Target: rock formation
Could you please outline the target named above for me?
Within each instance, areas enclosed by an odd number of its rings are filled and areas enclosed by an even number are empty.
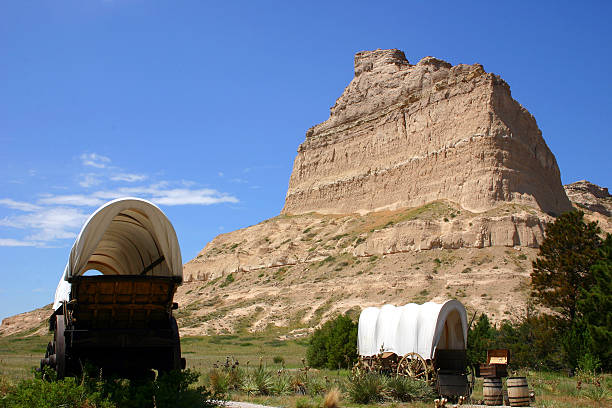
[[[566,192],[571,201],[579,208],[585,209],[592,212],[597,212],[604,216],[608,217],[612,216],[612,195],[608,192],[608,188],[598,186],[585,180],[583,180],[564,186]]]
[[[551,214],[559,214],[572,208],[561,184],[559,170],[554,156],[548,148],[532,115],[511,97],[510,88],[499,76],[485,72],[481,65],[452,65],[436,58],[426,57],[415,65],[408,64],[403,52],[394,49],[358,52],[355,57],[355,76],[331,110],[330,119],[306,131],[306,140],[299,146],[282,214],[297,214],[311,212],[344,214],[419,206],[440,199],[452,201],[473,212],[487,211],[502,202],[523,203]]]

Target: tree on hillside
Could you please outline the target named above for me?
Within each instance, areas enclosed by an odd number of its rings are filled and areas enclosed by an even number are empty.
[[[350,317],[346,315],[340,315],[334,319],[327,322],[313,333],[307,351],[307,359],[310,366],[317,368],[337,369],[339,367],[350,368],[356,360],[357,356],[356,352],[358,327],[356,323],[352,321]]]
[[[578,300],[583,290],[589,290],[593,282],[591,267],[600,257],[598,250],[601,245],[600,229],[595,222],[585,223],[583,218],[585,214],[579,210],[562,215],[546,227],[546,236],[540,248],[538,257],[533,263],[533,270],[531,274],[532,284],[532,295],[543,305],[551,308],[559,313],[566,323],[572,325],[576,317]]]
[[[487,315],[483,313],[480,316],[478,320],[474,326],[469,328],[468,333],[468,342],[467,357],[469,365],[474,365],[486,362],[487,349],[492,348],[492,343],[495,332],[488,319]]]
[[[585,347],[588,353],[602,363],[602,368],[608,371],[612,370],[612,235],[608,234],[600,250],[601,258],[591,268],[593,282],[589,290],[582,289],[578,305],[578,312],[582,317],[582,321],[586,331],[586,342]]]

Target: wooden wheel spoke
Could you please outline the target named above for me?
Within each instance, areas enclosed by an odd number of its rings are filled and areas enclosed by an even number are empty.
[[[412,352],[407,354],[400,359],[397,370],[397,375],[406,376],[416,379],[423,380],[429,382],[430,372],[429,368],[425,360],[417,353]]]

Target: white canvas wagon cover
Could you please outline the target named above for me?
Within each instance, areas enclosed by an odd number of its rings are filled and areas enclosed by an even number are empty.
[[[360,315],[358,329],[358,354],[362,356],[372,356],[382,352],[392,352],[401,356],[411,352],[415,352],[425,359],[433,359],[436,349],[465,349],[467,344],[467,316],[464,306],[456,300],[449,300],[442,304],[429,302],[419,305],[413,303],[398,307],[387,304],[380,308],[376,307],[369,307],[363,310]]]
[[[71,277],[79,276],[90,270],[97,270],[106,275],[138,275],[147,269],[146,275],[175,277],[182,281],[182,262],[180,249],[174,228],[164,213],[151,202],[137,198],[121,198],[106,203],[94,212],[85,223],[70,252],[70,256],[55,292],[54,309],[58,309],[62,301],[69,300],[71,285],[68,281]]]

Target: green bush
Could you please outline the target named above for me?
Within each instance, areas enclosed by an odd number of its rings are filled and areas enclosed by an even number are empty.
[[[357,357],[356,351],[357,337],[357,324],[350,319],[347,315],[341,315],[327,322],[320,328],[316,330],[311,337],[307,351],[307,359],[310,366],[317,368],[326,368],[330,369],[345,368],[351,367]]]
[[[279,370],[274,378],[273,376],[272,383],[270,389],[272,395],[290,395],[293,391],[291,376],[284,370]]]
[[[61,407],[72,408],[89,407],[93,408],[100,407],[109,408],[117,406],[109,399],[103,397],[99,392],[89,393],[84,384],[80,384],[73,378],[67,378],[61,381],[51,382],[40,379],[31,379],[22,381],[0,400],[0,407],[4,408],[23,407],[52,408]]]
[[[234,276],[231,273],[227,275],[225,280],[224,281],[220,286],[221,288],[225,287],[234,282],[235,280]]]
[[[417,380],[408,377],[398,376],[389,379],[387,383],[388,390],[390,395],[394,400],[402,402],[419,401],[428,401],[435,398],[435,394],[430,386],[426,382]]]
[[[86,369],[84,374],[79,378],[70,377],[60,380],[55,380],[53,371],[47,370],[41,375],[36,375],[35,378],[21,381],[17,385],[1,388],[0,408],[30,407],[45,408],[154,408],[186,407],[209,408],[217,405],[214,401],[222,399],[208,392],[204,387],[191,387],[197,382],[199,374],[190,370],[176,371],[161,374],[156,378],[146,378],[138,380],[130,380],[115,378],[105,378],[100,375],[91,375],[100,372],[96,370]]]
[[[383,375],[370,373],[365,375],[353,376],[348,385],[348,393],[351,400],[356,403],[361,404],[368,404],[376,402],[382,402],[385,398],[385,392],[387,377]]]
[[[491,325],[486,315],[482,314],[477,322],[468,332],[468,343],[467,352],[468,364],[473,365],[486,362],[486,354],[488,349],[506,348],[510,350],[511,356],[510,363],[512,368],[529,368],[551,370],[558,370],[563,368],[562,357],[562,336],[554,328],[551,316],[533,316],[529,314],[518,322],[512,322],[505,320],[496,327]]]
[[[249,374],[254,384],[259,395],[271,395],[273,386],[273,374],[271,370],[268,370],[266,366],[260,363],[258,367],[250,372]]]
[[[273,358],[273,362],[276,364],[284,364],[285,362],[284,358],[281,356],[276,356]]]

